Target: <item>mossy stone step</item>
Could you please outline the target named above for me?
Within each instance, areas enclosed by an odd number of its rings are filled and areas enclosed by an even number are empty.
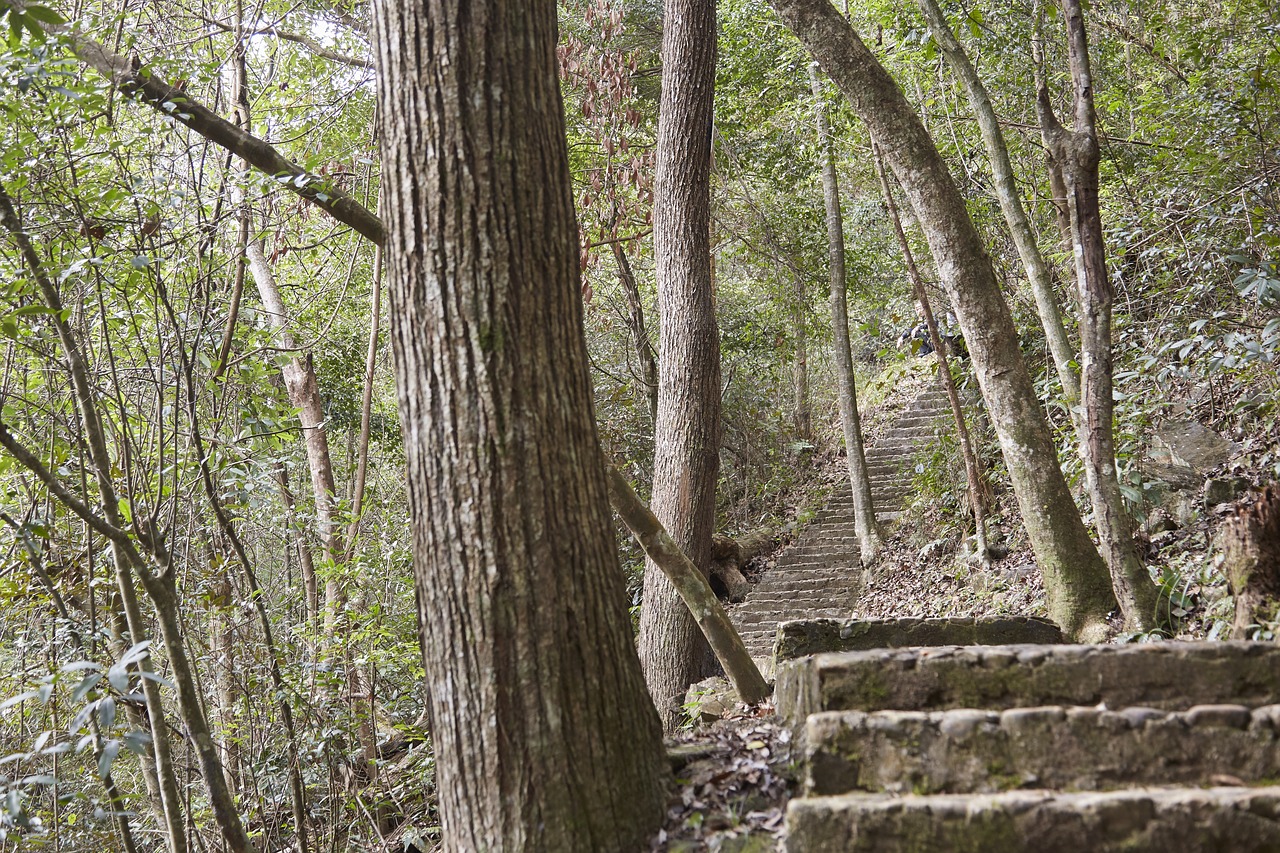
[[[1269,853],[1280,850],[1280,790],[1243,788],[1147,789],[1096,793],[1060,793],[1021,791],[989,795],[899,796],[879,794],[793,799],[788,805],[786,850],[792,853],[922,853],[936,850],[951,853],[1200,853]]]
[[[939,712],[826,712],[809,716],[805,731],[807,766],[805,789],[808,794],[829,795],[854,791],[931,793],[987,793],[1018,788],[1092,790],[1151,785],[1196,784],[1205,780],[1231,778],[1234,783],[1254,783],[1280,778],[1280,706],[1205,705],[1174,712],[1142,707],[1113,710],[1097,707],[1047,707],[1011,709],[1000,712],[965,709]]]
[[[810,714],[826,710],[940,710],[954,708],[998,709],[1050,705],[1105,705],[1114,708],[1138,705],[1177,710],[1201,704],[1223,703],[1258,706],[1280,701],[1280,644],[1233,641],[1229,642],[1174,642],[1128,645],[1010,645],[897,649],[820,654],[779,663],[776,699],[779,713],[796,726]]]
[[[901,618],[854,620],[813,619],[786,623],[782,627],[776,654],[779,661],[820,653],[920,646],[991,645],[1017,643],[1056,644],[1064,642],[1060,629],[1050,620],[1033,617],[1000,617],[996,618]]]

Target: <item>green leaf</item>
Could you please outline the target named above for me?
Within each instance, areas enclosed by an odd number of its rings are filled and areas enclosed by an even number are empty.
[[[110,729],[113,725],[115,720],[117,707],[115,699],[109,696],[99,700],[97,711],[100,726],[104,731]]]
[[[119,662],[120,666],[128,666],[141,660],[149,654],[150,640],[145,640],[137,643],[125,652]]]
[[[94,672],[86,676],[75,689],[72,694],[71,700],[73,703],[83,700],[87,695],[102,679],[102,672]]]
[[[61,26],[67,22],[57,12],[44,6],[34,5],[28,5],[25,10],[25,14],[30,18],[36,21],[54,26]]]
[[[10,707],[14,706],[37,696],[37,691],[31,690],[0,703],[0,711],[3,711]]]
[[[144,679],[150,680],[161,685],[175,690],[176,688],[173,682],[151,671],[143,670],[138,674]]]
[[[123,663],[117,663],[111,667],[107,675],[109,681],[112,687],[118,691],[123,692],[128,689],[129,679],[127,668]]]
[[[121,741],[117,739],[113,739],[104,744],[98,762],[98,770],[100,778],[104,778],[109,774],[111,765],[118,753],[122,745]]]

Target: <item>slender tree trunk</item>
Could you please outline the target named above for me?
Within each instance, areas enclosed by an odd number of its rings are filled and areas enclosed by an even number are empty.
[[[822,81],[817,63],[811,63],[809,69],[821,150],[830,278],[830,309],[833,331],[833,352],[837,377],[839,407],[846,448],[846,461],[854,503],[855,530],[859,540],[860,559],[864,566],[873,563],[883,548],[883,538],[875,514],[856,395],[847,306],[847,281],[842,207],[840,201],[839,186],[826,111]]]
[[[332,564],[339,563],[344,553],[340,528],[336,516],[336,489],[326,423],[327,418],[310,354],[293,356],[280,368],[291,404],[298,409],[314,497],[318,531],[324,559]],[[258,290],[268,321],[278,331],[282,348],[296,350],[294,338],[287,328],[289,316],[260,239],[254,239],[246,248],[250,273]],[[326,631],[332,631],[346,598],[345,591],[336,579],[331,577],[326,583],[325,602]]]
[[[803,275],[797,270],[792,270],[793,288],[792,323],[795,345],[793,365],[793,420],[797,437],[807,441],[812,438],[812,421],[808,367],[807,290]]]
[[[655,468],[652,503],[654,513],[688,557],[703,573],[709,571],[719,460],[721,394],[718,331],[716,326],[710,248],[710,186],[711,138],[716,52],[715,0],[665,0],[662,52],[663,78],[657,146],[654,216],[654,243],[660,319],[658,416],[655,429]],[[640,655],[649,689],[667,728],[676,726],[686,687],[709,672],[710,652],[701,634],[670,581],[653,563],[647,562],[640,625]]]
[[[319,591],[313,556],[304,528],[297,518],[296,503],[289,482],[287,469],[283,462],[277,461],[274,470],[281,497],[286,513],[285,521],[292,533],[293,546],[298,557],[303,582],[305,602],[305,612],[308,628],[313,631],[318,627],[319,613]]]
[[[1084,450],[1086,481],[1093,509],[1094,523],[1111,574],[1114,590],[1130,630],[1148,630],[1156,623],[1158,591],[1138,554],[1116,470],[1113,427],[1112,334],[1113,287],[1107,272],[1099,197],[1099,165],[1100,159],[1085,25],[1080,0],[1063,0],[1074,94],[1074,131],[1064,129],[1053,113],[1047,86],[1040,89],[1037,99],[1041,124],[1053,158],[1061,165],[1071,222],[1077,283],[1080,298],[1085,428]]]
[[[985,488],[961,402],[946,353],[946,348],[939,332],[923,281],[904,231],[888,177],[878,146],[873,141],[873,160],[890,218],[907,266],[915,299],[921,307],[933,350],[936,354],[939,368],[939,379],[945,390],[951,406],[965,468],[970,506],[975,526],[975,551],[984,563],[988,561],[986,526]]]
[[[1068,635],[1081,639],[1100,639],[1108,632],[1106,618],[1115,603],[1107,571],[1080,518],[1057,461],[1056,449],[1018,345],[1012,320],[984,246],[943,158],[897,85],[828,0],[771,0],[773,6],[835,81],[882,148],[920,222],[968,345],[977,377],[993,421],[1033,548],[1045,581],[1050,614]]]
[[[44,566],[40,550],[36,547],[24,525],[20,524],[7,514],[0,510],[0,518],[12,528],[16,536],[20,538],[28,555],[28,564],[42,584],[59,617],[67,627],[70,638],[76,649],[83,655],[92,656],[92,650],[87,648],[62,595]],[[137,853],[137,846],[133,834],[128,807],[118,788],[110,769],[102,775],[103,786],[113,813],[112,818],[126,853]],[[93,753],[96,760],[101,761],[103,739],[96,713],[89,717],[88,724],[94,739]],[[158,788],[150,777],[146,782],[149,794],[158,802]],[[144,773],[154,774],[153,768],[148,770],[148,763],[143,761]],[[137,724],[136,710],[131,716],[130,723]],[[163,810],[158,814],[163,823]],[[58,773],[55,766],[54,777]]]
[[[0,185],[0,223],[13,235],[51,313],[61,347],[67,360],[73,393],[99,494],[102,518],[116,530],[123,529],[106,436],[89,379],[88,364],[63,313],[63,304],[57,287],[45,272],[39,256],[22,227],[7,191]],[[159,686],[148,675],[153,673],[148,653],[137,662],[152,735],[155,773],[159,788],[169,849],[174,853],[186,853],[186,828]],[[146,627],[135,586],[133,563],[127,548],[120,541],[112,540],[111,549],[117,587],[131,645],[147,640]]]
[[[347,535],[347,549],[343,559],[344,563],[348,562],[353,554],[359,532],[366,488],[368,461],[371,433],[372,401],[381,321],[382,283],[382,251],[379,247],[375,253],[372,290],[370,301],[371,320],[362,395],[360,432],[358,442],[356,472],[353,485],[352,516]]]
[[[1075,354],[1067,335],[1048,267],[1040,250],[1034,230],[1024,210],[1003,133],[986,88],[935,0],[919,0],[936,42],[954,72],[965,86],[985,144],[992,169],[997,199],[1030,283],[1040,319],[1063,392],[1064,403],[1073,412],[1078,405],[1080,381],[1073,364]]]
[[[651,510],[643,504],[622,474],[611,463],[605,462],[611,504],[646,554],[663,572],[677,589],[684,603],[697,622],[742,701],[754,705],[767,699],[771,691],[705,576],[688,558],[666,531]]]
[[[643,306],[636,277],[621,242],[613,242],[611,246],[617,266],[620,280],[628,306],[628,326],[641,370],[652,421],[656,424],[658,407],[658,369],[654,350],[646,328]]]
[[[227,781],[199,694],[191,662],[187,653],[179,616],[180,600],[173,574],[166,564],[158,574],[142,573],[142,583],[155,607],[167,655],[171,678],[176,688],[179,708],[200,773],[208,791],[210,806],[228,848],[235,853],[250,853],[255,849],[247,837]]]
[[[549,1],[408,4],[381,0],[373,8],[379,84],[378,111],[387,224],[387,275],[394,360],[404,430],[418,602],[445,850],[587,851],[640,849],[662,821],[665,773],[659,721],[647,696],[633,645],[595,424],[581,307],[578,241],[556,64],[556,5]]]
[[[236,683],[236,652],[239,645],[233,622],[233,587],[229,575],[225,573],[212,584],[210,590],[209,641],[212,673],[216,695],[219,750],[223,757],[223,767],[228,787],[233,791],[239,790],[240,752],[237,741],[236,710],[241,702]],[[209,556],[218,559],[222,557],[209,548]]]

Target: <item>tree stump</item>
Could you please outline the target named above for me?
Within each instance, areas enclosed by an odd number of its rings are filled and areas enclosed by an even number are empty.
[[[771,549],[776,539],[769,531],[757,530],[748,533],[737,539],[718,534],[713,537],[710,583],[718,597],[734,602],[741,602],[750,590],[750,584],[740,570],[748,561]]]
[[[1233,639],[1248,639],[1251,629],[1259,625],[1276,621],[1280,613],[1280,488],[1269,486],[1253,503],[1242,503],[1234,515],[1225,520],[1220,531],[1220,541],[1224,556],[1223,567],[1235,599],[1235,617],[1232,632]]]

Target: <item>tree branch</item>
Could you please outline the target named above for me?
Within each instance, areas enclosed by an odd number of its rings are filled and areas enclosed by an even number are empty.
[[[645,553],[671,581],[710,644],[741,700],[748,704],[757,704],[768,698],[771,691],[704,576],[689,559],[652,512],[637,496],[627,480],[606,457],[604,462],[611,505],[621,518]]]
[[[95,513],[89,505],[71,492],[45,467],[37,455],[20,443],[4,422],[0,421],[0,445],[10,452],[16,460],[35,475],[53,494],[62,503],[97,532],[113,541],[132,543],[128,532],[112,525]]]
[[[316,56],[355,68],[373,69],[374,65],[371,61],[343,54],[325,47],[309,36],[281,30],[272,25],[264,28],[244,31],[243,35],[268,35],[297,43],[305,47]],[[234,32],[234,27],[217,19],[199,15],[199,19],[226,32]]]
[[[143,101],[217,145],[243,159],[255,168],[274,178],[286,189],[312,202],[336,219],[380,246],[385,236],[384,226],[379,217],[322,177],[309,172],[282,155],[269,143],[237,127],[146,68],[136,57],[131,59],[116,54],[67,25],[54,25],[40,22],[40,26],[48,33],[66,38],[73,52],[80,60],[96,70],[123,93]],[[26,0],[6,0],[18,13],[25,10]]]

